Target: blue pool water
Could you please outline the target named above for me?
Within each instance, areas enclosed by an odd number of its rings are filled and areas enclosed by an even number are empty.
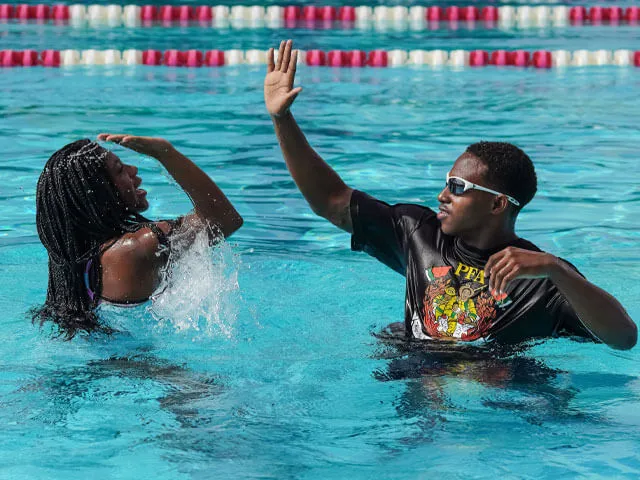
[[[262,103],[262,68],[200,69],[78,67],[70,69],[0,69],[0,205],[0,328],[0,478],[158,478],[398,478],[636,478],[640,473],[640,349],[624,352],[563,339],[537,343],[520,354],[499,356],[462,347],[447,351],[403,351],[377,340],[373,334],[403,316],[404,279],[366,256],[349,252],[349,237],[312,214],[287,173]],[[418,202],[433,207],[450,164],[471,141],[500,138],[521,145],[536,162],[541,189],[519,219],[518,234],[575,263],[586,276],[619,298],[637,322],[640,317],[639,181],[636,170],[640,139],[640,72],[632,69],[597,68],[560,71],[387,69],[344,70],[299,68],[299,83],[305,87],[293,110],[310,141],[349,184],[391,202]],[[112,338],[61,342],[30,325],[24,312],[44,299],[47,275],[46,255],[37,238],[34,217],[35,182],[48,155],[69,141],[106,131],[123,131],[167,137],[217,181],[245,217],[245,226],[220,251],[195,250],[179,266],[177,287],[155,305],[123,310],[105,308],[101,314],[123,330]],[[176,216],[189,210],[189,202],[154,161],[117,149],[123,158],[137,164],[149,194],[151,218]],[[13,46],[42,38],[33,32],[39,26],[11,24],[7,38]],[[253,32],[229,36],[223,48],[256,46]],[[97,46],[90,31],[60,42],[75,48]],[[95,40],[103,46],[129,47],[124,40]],[[621,35],[604,48],[623,48],[629,39]],[[308,49],[314,40],[303,31],[299,47]],[[458,48],[467,40],[454,38],[447,45]],[[162,33],[155,30],[148,37],[162,43]],[[204,49],[205,32],[193,40]],[[500,42],[477,35],[477,42]],[[174,31],[188,46],[190,39]]]

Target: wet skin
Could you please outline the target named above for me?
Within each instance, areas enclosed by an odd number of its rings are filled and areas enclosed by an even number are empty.
[[[113,152],[109,152],[105,160],[105,164],[108,176],[112,182],[125,206],[130,211],[139,213],[148,209],[149,205],[146,198],[147,192],[139,187],[143,181],[138,175],[138,169],[136,166],[125,164]]]
[[[140,300],[146,298],[152,294],[158,286],[160,279],[159,273],[164,264],[165,259],[155,254],[160,246],[155,235],[147,226],[134,232],[127,233],[118,238],[115,242],[111,239],[103,244],[106,249],[101,258],[102,270],[102,295],[107,298],[125,302]],[[139,188],[143,180],[138,175],[138,168],[123,162],[110,150],[105,160],[105,165],[107,173],[126,209],[132,212],[141,213],[149,208],[149,204],[146,198],[147,192]],[[156,222],[157,226],[166,233],[169,229],[167,222]]]
[[[511,222],[504,217],[510,215],[508,210],[512,208],[504,195],[496,195],[476,189],[469,190],[461,195],[453,195],[446,186],[437,197],[440,204],[437,216],[441,223],[441,228],[444,234],[459,237],[469,245],[481,248],[505,243],[516,238],[511,227]],[[470,182],[486,187],[493,188],[485,177],[487,167],[475,155],[468,153],[463,153],[455,162],[448,175],[463,178]]]

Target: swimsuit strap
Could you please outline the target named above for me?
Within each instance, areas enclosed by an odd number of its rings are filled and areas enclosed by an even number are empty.
[[[94,259],[98,259],[98,262],[103,253],[111,247],[118,240],[115,239],[99,250],[97,254],[90,258],[86,263],[85,270],[83,276],[84,282],[89,298],[93,302],[96,295],[91,286],[91,278],[92,268],[94,265]]]
[[[167,235],[160,229],[156,223],[149,223],[145,225],[147,227],[154,233],[158,240],[159,245],[165,247],[169,247],[169,239]]]
[[[92,302],[94,301],[95,295],[94,291],[91,288],[90,283],[89,276],[93,262],[93,258],[92,258],[87,261],[83,277],[84,279],[84,283],[89,297]]]

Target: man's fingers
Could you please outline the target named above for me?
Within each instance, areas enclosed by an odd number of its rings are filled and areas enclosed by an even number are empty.
[[[275,69],[274,54],[274,50],[275,49],[271,48],[268,50],[267,57],[267,66],[268,64],[267,72],[270,73],[274,71]]]
[[[492,272],[491,276],[489,280],[489,288],[491,293],[501,293],[500,289],[504,278],[512,269],[513,263],[504,257],[499,263],[492,268]]]
[[[281,68],[282,73],[286,73],[289,67],[289,62],[290,64],[292,45],[292,40],[287,40],[285,46]]]
[[[502,282],[503,278],[508,272],[508,266],[504,266],[501,268],[496,268],[494,267],[492,276],[491,277],[489,285],[489,293],[495,296],[500,294],[499,288]]]
[[[286,43],[285,41],[281,41],[279,48],[277,62],[276,60],[275,69],[277,70],[281,70],[282,63],[284,51]]]
[[[485,275],[490,275],[490,271],[500,260],[504,258],[506,251],[502,250],[498,252],[490,256],[490,257],[486,263],[485,268]]]
[[[496,254],[490,258],[485,267],[485,274],[489,279],[489,289],[491,290],[496,288],[498,284],[496,282],[496,276],[504,266],[508,263],[508,259],[503,255]]]
[[[505,293],[507,287],[510,282],[518,276],[519,270],[516,266],[512,266],[506,274],[502,277],[500,285],[498,289],[498,293]]]
[[[495,285],[499,282],[500,278],[498,270],[494,269],[491,277],[488,284],[488,290],[491,295],[493,295],[495,291]]]
[[[293,102],[298,95],[302,90],[302,87],[297,87],[287,94],[287,100],[289,104],[293,103]]]
[[[486,263],[484,269],[485,273],[485,277],[489,277],[491,273],[491,271],[497,262],[500,258],[499,255],[500,252],[490,256],[490,257]]]
[[[299,52],[299,50],[294,50],[289,65],[288,73],[290,82],[290,86],[292,86],[297,68],[297,64]]]

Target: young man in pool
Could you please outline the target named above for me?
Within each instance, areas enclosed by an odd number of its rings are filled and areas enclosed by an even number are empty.
[[[438,196],[440,207],[437,213],[423,206],[404,204],[391,206],[346,185],[334,170],[312,149],[290,112],[290,107],[302,88],[293,88],[298,51],[292,51],[292,41],[281,42],[277,63],[272,48],[268,55],[268,69],[264,86],[265,99],[286,164],[295,182],[314,212],[352,235],[352,250],[366,252],[406,277],[405,330],[409,338],[471,341],[481,339],[510,343],[565,334],[600,340],[615,349],[631,349],[637,342],[637,327],[620,303],[608,293],[589,282],[569,263],[539,249],[515,234],[515,222],[519,212],[533,197],[536,191],[536,175],[530,159],[521,149],[507,143],[483,142],[472,145],[456,160],[446,178],[446,186]]]

